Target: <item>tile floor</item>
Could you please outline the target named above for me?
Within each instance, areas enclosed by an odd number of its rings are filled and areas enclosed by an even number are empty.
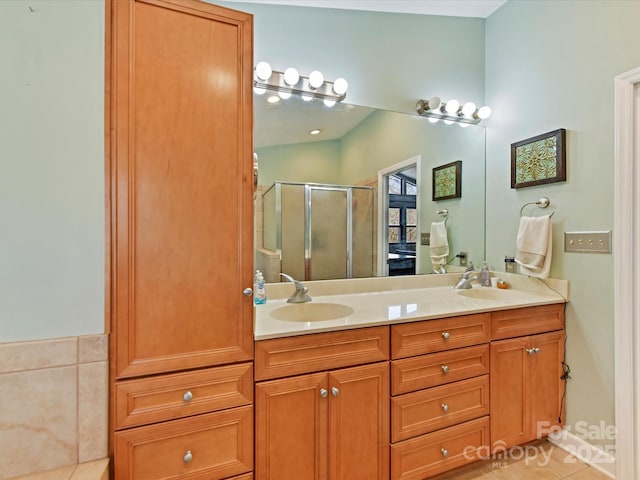
[[[581,462],[560,448],[546,441],[528,445],[521,450],[515,451],[516,455],[512,458],[503,458],[481,461],[454,471],[433,478],[433,480],[556,480],[560,479],[577,480],[611,480],[608,476],[602,473],[586,464]]]

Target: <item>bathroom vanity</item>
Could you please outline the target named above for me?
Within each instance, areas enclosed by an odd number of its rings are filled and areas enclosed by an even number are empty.
[[[291,285],[273,285],[269,293],[278,298],[256,308],[255,339],[256,479],[362,479],[423,480],[547,434],[552,427],[562,424],[564,337],[564,304],[567,297],[566,282],[553,283],[560,294],[535,279],[513,276],[509,278],[516,288],[501,291],[494,287],[475,287],[465,292],[452,289],[458,274],[438,276],[308,283],[313,302],[301,305],[285,304]],[[332,306],[348,307],[332,318]],[[296,311],[297,318],[282,315],[289,308]],[[324,308],[303,308],[315,302]]]

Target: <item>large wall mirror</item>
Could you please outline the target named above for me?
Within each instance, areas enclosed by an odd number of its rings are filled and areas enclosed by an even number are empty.
[[[254,137],[258,168],[258,185],[256,191],[256,268],[262,270],[268,283],[278,281],[280,272],[305,280],[366,277],[393,274],[428,274],[433,272],[430,245],[422,245],[423,234],[430,233],[431,223],[444,221],[443,210],[447,211],[446,228],[449,251],[447,270],[452,270],[460,264],[455,254],[467,251],[468,258],[478,263],[484,258],[485,182],[485,128],[475,125],[466,126],[435,124],[420,116],[340,103],[330,108],[316,100],[306,102],[296,96],[269,104],[269,92],[254,96],[255,118]],[[461,160],[461,197],[432,201],[433,168]]]

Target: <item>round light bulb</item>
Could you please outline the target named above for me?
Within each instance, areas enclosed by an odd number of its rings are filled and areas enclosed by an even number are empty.
[[[484,106],[479,109],[477,114],[479,119],[484,119],[488,118],[491,114],[492,112],[491,108],[487,106]]]
[[[471,102],[466,102],[462,108],[462,113],[466,116],[470,117],[474,114],[476,110],[476,106],[475,103]]]
[[[309,84],[312,88],[316,89],[320,87],[324,82],[324,78],[322,73],[318,71],[314,71],[310,73],[309,78]]]
[[[439,108],[441,104],[441,100],[439,97],[435,96],[431,97],[428,101],[428,109],[431,110],[435,110]]]
[[[265,88],[255,87],[254,86],[253,90],[255,94],[259,95],[263,95],[266,91],[266,89]]]
[[[288,67],[284,72],[284,79],[285,83],[291,86],[292,86],[298,83],[299,79],[299,75],[298,71],[294,68],[292,67]]]
[[[446,112],[451,115],[456,114],[460,106],[459,101],[452,99],[447,102],[445,108]]]
[[[468,123],[463,122],[459,122],[458,125],[462,128],[466,128],[470,126],[470,124]]]
[[[431,117],[429,117],[428,120],[430,123],[434,124],[439,122],[439,118]]]
[[[334,106],[336,103],[336,101],[334,100],[328,99],[324,99],[323,101],[324,105],[330,108]]]
[[[313,100],[313,96],[304,94],[302,94],[301,97],[303,101],[308,102]]]
[[[277,95],[273,95],[269,97],[268,97],[267,101],[269,102],[267,103],[273,104],[277,103],[280,101],[280,97]]]
[[[261,61],[256,65],[255,69],[257,77],[261,80],[264,81],[268,80],[271,77],[272,73],[272,69],[268,62]]]
[[[338,95],[342,95],[346,93],[348,87],[348,83],[344,78],[340,77],[341,78],[336,79],[333,85],[333,91]]]
[[[447,125],[452,125],[454,122],[451,120],[444,120],[444,123]]]
[[[284,100],[286,100],[290,98],[291,97],[291,93],[282,91],[279,91],[278,94],[278,96]]]

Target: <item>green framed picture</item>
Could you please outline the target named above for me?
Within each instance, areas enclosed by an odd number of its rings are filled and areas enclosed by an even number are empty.
[[[566,177],[566,129],[559,129],[511,144],[511,188],[518,188],[565,181]]]
[[[442,200],[461,197],[461,175],[462,161],[459,160],[448,164],[433,168],[432,171],[432,200]]]

